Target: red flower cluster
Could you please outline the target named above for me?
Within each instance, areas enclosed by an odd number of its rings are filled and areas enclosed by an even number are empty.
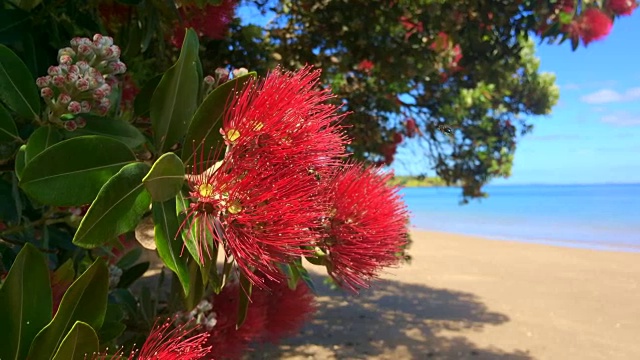
[[[419,34],[424,32],[424,27],[422,21],[413,21],[410,17],[406,16],[402,16],[398,19],[400,23],[406,32],[404,39],[406,41],[414,34]]]
[[[229,25],[233,19],[238,0],[224,0],[218,5],[208,4],[201,8],[194,4],[185,5],[178,9],[183,22],[174,24],[174,31],[171,37],[171,42],[176,48],[181,48],[185,33],[185,28],[191,27],[197,32],[200,37],[216,40],[223,39],[226,35]]]
[[[360,71],[362,71],[366,73],[369,73],[374,67],[374,63],[369,60],[365,59],[366,60],[363,60],[358,64],[356,68]]]
[[[211,347],[205,345],[209,337],[209,333],[199,333],[198,327],[189,327],[189,324],[185,324],[174,327],[169,319],[162,323],[157,322],[154,326],[150,334],[139,351],[133,350],[128,357],[123,356],[121,351],[113,355],[101,354],[93,354],[92,360],[157,360],[195,360],[207,358],[211,351]]]
[[[215,313],[216,322],[209,334],[207,343],[212,349],[209,356],[214,359],[239,359],[252,342],[267,342],[276,343],[286,336],[297,333],[315,311],[314,296],[304,283],[300,282],[294,290],[290,289],[285,282],[275,282],[265,279],[270,290],[254,288],[251,297],[251,301],[244,324],[240,328],[236,328],[239,302],[240,286],[236,283],[226,286],[218,295],[213,295],[211,299],[212,307],[211,312]],[[200,331],[204,331],[201,327]]]
[[[585,11],[572,28],[574,32],[574,36],[576,35],[580,37],[585,45],[585,46],[592,42],[592,41],[599,40],[605,37],[610,33],[613,23],[610,17],[598,9],[594,8],[590,8]]]
[[[406,224],[408,213],[395,188],[387,184],[393,174],[385,174],[374,168],[365,168],[357,164],[348,164],[346,169],[336,173],[328,183],[328,194],[331,198],[332,209],[325,222],[327,236],[322,244],[327,253],[329,274],[342,286],[354,291],[367,286],[368,281],[376,278],[379,269],[399,263],[398,256],[406,242]]]
[[[453,44],[448,34],[440,31],[429,47],[432,50],[443,55],[447,58],[447,62],[441,70],[441,77],[443,82],[447,80],[448,76],[447,72],[455,72],[463,69],[458,65],[463,56],[462,54],[462,50],[459,44]]]
[[[234,261],[240,271],[255,285],[264,288],[285,278],[278,264],[288,263],[303,256],[313,255],[313,249],[326,243],[325,220],[336,202],[334,183],[345,166],[341,161],[346,155],[346,138],[339,123],[344,115],[338,114],[338,106],[326,103],[332,96],[329,89],[319,86],[319,72],[306,67],[294,73],[275,70],[262,81],[249,82],[243,91],[237,92],[229,99],[221,130],[227,149],[222,161],[213,166],[213,161],[204,158],[204,148],[194,158],[193,174],[187,179],[190,186],[190,204],[182,228],[189,229],[186,234],[199,244],[198,254],[201,260],[212,255],[211,246],[223,246],[226,255]],[[401,207],[399,199],[388,192],[380,191],[363,198],[351,196],[352,201],[365,203],[373,201],[392,209]],[[362,233],[358,241],[371,244],[360,252],[361,256],[379,244],[376,234]],[[395,229],[393,224],[404,214],[398,211],[393,217],[375,219],[383,227]],[[383,244],[381,248],[369,252],[374,259],[379,260],[379,253],[391,251],[390,256],[395,257],[395,250]],[[387,241],[402,245],[404,238],[402,232],[391,234]],[[366,179],[380,178],[375,184],[385,184],[384,175],[371,173]],[[368,222],[375,213],[365,212],[356,221]],[[367,278],[371,278],[372,269],[367,268],[361,273]],[[379,196],[372,200],[369,196]]]
[[[638,6],[637,2],[634,0],[608,0],[605,5],[607,9],[617,15],[625,16],[626,15],[631,15]]]

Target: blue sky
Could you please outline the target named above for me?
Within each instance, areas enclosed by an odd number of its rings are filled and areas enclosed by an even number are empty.
[[[636,11],[634,15],[617,19],[612,31],[604,40],[592,43],[586,48],[582,46],[574,53],[571,49],[569,42],[561,45],[538,45],[537,54],[541,61],[541,70],[555,73],[561,93],[559,102],[551,115],[532,119],[535,130],[521,140],[516,153],[512,175],[509,179],[496,179],[493,184],[551,183],[556,184],[587,183],[640,183],[640,65],[640,49],[637,38],[640,33],[640,11]],[[393,167],[397,174],[415,172],[414,167],[409,165],[419,152],[408,143],[404,149],[400,149]],[[252,8],[242,7],[238,12],[244,21],[262,24],[267,20]]]
[[[568,43],[561,45],[539,45],[537,53],[541,60],[541,70],[556,73],[561,92],[559,103],[550,116],[534,119],[535,128],[533,133],[523,138],[516,153],[512,178],[496,180],[494,184],[537,183],[593,183],[616,182],[640,182],[640,66],[640,48],[636,37],[640,34],[640,10],[633,15],[618,19],[609,37],[572,52]]]

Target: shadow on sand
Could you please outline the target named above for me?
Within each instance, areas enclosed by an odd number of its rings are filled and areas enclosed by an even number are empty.
[[[312,321],[306,325],[298,336],[287,339],[278,345],[256,345],[253,352],[246,358],[251,360],[268,359],[379,359],[501,359],[517,360],[534,359],[525,350],[507,353],[495,348],[482,348],[466,339],[463,334],[455,334],[461,331],[480,331],[486,326],[495,326],[509,321],[508,316],[490,311],[475,294],[425,286],[388,281],[379,281],[374,288],[361,292],[359,296],[347,295],[339,291],[329,289],[323,282],[323,277],[314,276],[318,294],[318,311]]]

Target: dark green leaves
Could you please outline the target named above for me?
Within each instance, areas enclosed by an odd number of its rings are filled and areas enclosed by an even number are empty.
[[[38,155],[48,148],[61,141],[62,137],[58,129],[52,126],[43,126],[36,129],[31,135],[28,140],[26,148],[25,158],[26,162],[28,162],[35,158]]]
[[[188,294],[190,290],[189,271],[187,264],[188,255],[180,256],[183,246],[182,237],[178,235],[179,224],[176,212],[176,199],[175,198],[162,202],[153,202],[153,215],[155,235],[155,241],[158,253],[165,265],[177,275],[183,288],[185,294]]]
[[[48,269],[43,255],[32,244],[26,244],[18,255],[0,291],[0,339],[2,339],[2,346],[0,346],[0,359],[24,359],[29,351],[29,347],[36,334],[51,320],[52,308],[52,297]]]
[[[122,142],[101,136],[84,136],[63,141],[50,147],[28,162],[22,173],[20,185],[25,192],[30,196],[44,204],[62,206],[72,206],[92,203],[104,183],[124,166],[136,159],[132,151]]]
[[[11,109],[20,115],[26,118],[33,119],[37,118],[40,110],[40,101],[38,91],[34,81],[26,65],[22,62],[18,56],[5,46],[0,44],[0,99]]]
[[[15,123],[12,118],[10,114],[5,107],[0,104],[0,143],[5,142],[12,142],[16,140],[20,140]]]
[[[144,136],[139,130],[129,123],[123,120],[117,119],[111,119],[95,116],[89,116],[83,115],[83,117],[86,121],[86,126],[83,128],[79,128],[72,132],[68,132],[68,137],[75,137],[85,135],[99,135],[115,139],[124,143],[131,148],[135,148],[143,144],[146,140]]]
[[[181,52],[177,61],[163,76],[151,99],[150,113],[157,151],[163,153],[181,140],[187,129],[197,106],[197,97],[200,86],[198,74],[198,37],[193,30],[189,29],[186,33]]]
[[[72,284],[63,297],[55,317],[36,337],[33,342],[28,357],[32,359],[51,359],[73,325],[78,321],[84,322],[93,329],[99,329],[103,323],[107,304],[108,280],[108,269],[103,259],[98,259]]]
[[[91,326],[81,321],[77,321],[63,340],[58,350],[52,360],[83,360],[87,359],[87,355],[90,356],[99,351],[99,341],[96,333]]]
[[[215,149],[224,142],[219,131],[222,125],[222,119],[226,103],[231,93],[241,90],[250,79],[255,78],[257,73],[253,72],[232,80],[220,86],[208,94],[194,115],[185,137],[181,159],[188,164],[191,162],[194,153],[199,154],[203,149],[205,154],[209,153],[211,149]],[[208,166],[204,165],[207,168],[214,164]]]
[[[150,193],[153,200],[161,202],[174,198],[180,190],[184,181],[185,172],[183,164],[179,157],[169,151],[157,159],[147,176],[143,180],[144,185]]]
[[[73,239],[74,244],[88,248],[99,246],[126,232],[134,229],[143,215],[148,209],[151,202],[151,197],[142,184],[142,180],[149,170],[149,166],[143,163],[133,163],[124,167],[115,175],[105,183],[83,219]]]

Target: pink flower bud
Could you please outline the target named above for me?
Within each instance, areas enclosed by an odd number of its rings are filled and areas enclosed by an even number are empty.
[[[82,101],[81,104],[81,112],[83,113],[87,113],[91,111],[91,104],[87,101]]]
[[[215,70],[215,74],[218,79],[219,83],[223,83],[227,81],[229,77],[230,73],[229,70],[228,70],[224,68],[218,68]]]
[[[50,66],[48,69],[48,75],[52,76],[60,74],[60,68],[57,66]]]
[[[80,91],[85,91],[89,90],[90,86],[89,81],[83,78],[79,78],[75,83],[76,88]]]
[[[67,83],[74,83],[81,78],[80,77],[78,74],[79,73],[68,73],[65,77]]]
[[[81,117],[78,117],[75,121],[77,125],[78,128],[84,128],[86,125],[87,124],[85,119]]]
[[[85,61],[78,61],[75,65],[79,68],[80,72],[86,72],[90,67],[90,65]]]
[[[38,77],[36,80],[36,85],[40,88],[42,88],[48,86],[51,82],[51,77],[49,76],[45,76],[41,77]]]
[[[100,100],[106,96],[106,95],[102,89],[99,88],[94,90],[92,95],[95,100]]]
[[[61,93],[58,97],[58,103],[65,105],[69,104],[71,100],[71,96],[69,94],[65,93]]]
[[[235,77],[239,77],[248,74],[248,70],[246,68],[242,67],[241,68],[233,70],[233,76]]]
[[[112,51],[113,55],[113,58],[116,59],[120,57],[121,55],[121,49],[117,45],[113,45],[108,48]]]
[[[54,95],[53,91],[51,88],[45,87],[41,89],[41,96],[46,99],[51,99]]]
[[[68,55],[62,55],[61,57],[60,55],[59,62],[61,64],[71,64],[73,61],[72,57]]]
[[[109,107],[104,106],[100,105],[96,108],[96,112],[100,115],[106,115],[109,109]]]
[[[76,130],[78,126],[76,122],[73,120],[69,120],[64,123],[64,126],[67,131],[74,131]]]
[[[70,113],[75,114],[77,114],[81,112],[81,105],[79,102],[75,101],[71,101],[68,106],[67,109]]]
[[[78,45],[78,53],[83,56],[87,56],[90,55],[93,51],[93,50],[90,46],[82,44],[84,45]]]
[[[77,47],[80,43],[81,38],[79,37],[74,37],[76,38],[72,38],[70,42],[71,46]]]
[[[126,66],[123,62],[119,61],[115,62],[113,62],[108,65],[109,69],[111,70],[112,74],[124,74],[122,73],[126,72]]]
[[[52,77],[52,82],[54,86],[59,87],[63,87],[66,82],[65,77],[66,76],[61,75],[57,75]]]
[[[70,47],[66,47],[58,50],[58,57],[60,57],[63,55],[67,55],[72,56],[72,57],[76,55],[75,51]]]
[[[79,74],[80,72],[80,70],[78,66],[74,64],[72,65],[70,65],[68,71],[70,73],[74,73]]]
[[[215,82],[215,78],[213,76],[209,75],[205,77],[204,78],[204,83],[208,85],[213,85]]]
[[[109,98],[104,98],[100,100],[99,106],[103,106],[109,108],[111,104]]]
[[[100,34],[95,34],[93,37],[93,41],[96,45],[100,43],[102,40],[103,36]]]

